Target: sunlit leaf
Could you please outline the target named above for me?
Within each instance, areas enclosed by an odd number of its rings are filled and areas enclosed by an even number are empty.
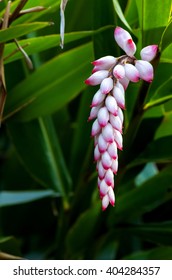
[[[36,117],[47,114],[52,113],[60,108],[66,104],[79,94],[81,90],[85,87],[84,81],[90,73],[90,64],[88,60],[92,61],[92,45],[93,44],[89,43],[67,52],[59,56],[58,56],[46,63],[22,82],[18,85],[9,93],[9,97],[7,101],[6,106],[5,115],[9,115],[13,114],[18,111],[22,110],[21,114],[18,117],[18,119],[23,120],[30,120]]]
[[[36,52],[38,53],[45,50],[55,47],[59,48],[58,44],[60,39],[60,35],[59,34],[55,35],[56,34],[52,35],[42,36],[38,37],[21,40],[19,42],[21,47],[22,45],[25,51],[26,51],[28,55],[32,54]],[[5,63],[7,63],[23,58],[22,54],[17,49],[15,44],[13,43],[9,43],[5,45],[4,58]],[[91,31],[85,32],[77,32],[66,34],[65,35],[65,44],[87,37],[91,36],[93,32]]]
[[[158,88],[153,96],[147,104],[145,104],[144,109],[148,109],[154,106],[156,106],[165,102],[170,101],[168,100],[172,99],[172,75],[170,78],[161,85]]]
[[[0,207],[5,207],[15,205],[22,204],[30,202],[41,199],[47,197],[55,197],[56,195],[56,193],[50,190],[39,190],[41,191],[36,190],[34,191],[4,191],[0,193]]]
[[[131,28],[126,19],[119,4],[118,0],[113,0],[113,2],[114,8],[116,12],[120,19],[129,30],[131,31]]]
[[[46,27],[51,25],[51,23],[47,22],[33,22],[35,23],[23,24],[12,27],[7,28],[9,29],[0,30],[0,43],[5,42],[6,42],[15,38],[16,38],[20,37],[29,33]]]

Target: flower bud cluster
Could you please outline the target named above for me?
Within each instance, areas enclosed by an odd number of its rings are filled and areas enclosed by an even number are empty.
[[[159,47],[156,45],[147,46],[141,50],[141,60],[137,60],[134,56],[136,49],[135,43],[134,43],[130,34],[125,30],[117,26],[114,32],[114,37],[118,45],[124,50],[126,54],[117,58],[109,55],[94,61],[92,75],[84,82],[88,85],[97,86],[95,85],[100,85],[100,87],[93,97],[91,107],[90,115],[88,120],[94,120],[92,127],[91,136],[94,137],[94,159],[97,163],[98,181],[99,194],[102,201],[102,210],[104,210],[108,207],[109,203],[113,206],[115,205],[114,184],[114,174],[117,174],[118,168],[118,150],[122,150],[123,146],[122,130],[124,118],[123,111],[125,108],[125,90],[127,89],[129,82],[137,82],[141,79],[150,83],[153,79],[153,68],[149,61],[150,61],[155,57]]]

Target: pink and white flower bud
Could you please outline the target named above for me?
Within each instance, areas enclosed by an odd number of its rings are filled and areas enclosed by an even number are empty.
[[[104,179],[103,179],[100,184],[99,189],[101,197],[102,196],[106,195],[109,189],[107,184],[106,183]]]
[[[97,135],[99,132],[100,134],[101,128],[101,126],[99,124],[97,119],[96,119],[93,124],[92,126],[91,135],[93,137]]]
[[[140,79],[139,71],[137,69],[134,65],[127,63],[126,63],[124,67],[125,67],[125,72],[127,79],[133,82],[138,82]]]
[[[101,161],[99,161],[98,166],[98,175],[100,180],[102,180],[104,177],[106,173],[106,170],[104,169],[102,164]],[[100,188],[100,183],[99,186]]]
[[[103,94],[102,93],[100,89],[95,93],[95,94],[92,100],[91,108],[92,107],[97,106],[101,104],[104,100],[105,99],[105,95]]]
[[[124,89],[125,90],[126,90],[129,84],[129,80],[125,77],[122,79],[120,79],[120,83],[121,83]]]
[[[109,123],[104,127],[102,129],[102,135],[106,142],[111,143],[114,141],[114,130],[111,124]]]
[[[132,39],[131,35],[127,31],[120,27],[116,27],[114,33],[114,37],[118,45],[125,51],[128,56],[133,56],[136,50],[136,46]]]
[[[133,57],[134,53],[135,55],[136,50],[136,46],[133,40],[132,39],[128,39],[125,46],[124,45],[124,50],[128,56]]]
[[[132,39],[130,34],[127,31],[120,27],[116,27],[114,31],[114,36],[115,40],[119,46],[123,49],[125,45],[127,40]]]
[[[118,106],[123,109],[125,109],[125,99],[124,94],[120,89],[119,87],[115,86],[114,85],[113,91],[113,95],[116,101]]]
[[[154,59],[158,51],[158,45],[150,45],[148,46],[143,48],[140,53],[142,60],[148,61],[149,62]]]
[[[110,118],[109,119],[111,124],[113,128],[117,130],[121,133],[122,133],[122,124],[121,120],[119,116],[115,116],[111,114],[110,113]]]
[[[121,79],[125,77],[125,71],[124,66],[123,66],[119,64],[115,66],[113,70],[113,74],[116,79]]]
[[[102,67],[98,66],[94,66],[92,70],[92,74],[93,74],[98,71],[102,70],[106,70],[107,69],[102,69]]]
[[[103,196],[102,201],[102,211],[106,210],[107,206],[108,208],[109,202],[109,197],[110,196],[107,195]]]
[[[88,120],[89,121],[97,117],[97,115],[101,106],[102,105],[98,105],[100,106],[92,107],[90,113]]]
[[[111,167],[112,163],[112,159],[108,153],[107,151],[103,153],[102,156],[101,160],[103,168],[106,170],[107,170]]]
[[[89,85],[95,86],[96,85],[100,84],[104,79],[108,77],[109,72],[106,70],[102,70],[98,71],[94,73],[86,80],[85,81],[86,84]]]
[[[101,81],[100,89],[103,94],[107,94],[112,90],[113,86],[113,81],[111,77],[106,77],[108,78],[103,79],[102,83]]]
[[[101,110],[98,111],[97,118],[98,122],[100,126],[101,127],[105,127],[107,124],[109,120],[109,114],[108,110],[105,106],[99,109]]]
[[[124,87],[121,82],[121,80],[122,80],[124,79],[120,79],[120,82],[118,79],[115,85],[117,87],[124,93],[125,93]]]
[[[120,119],[122,124],[123,124],[124,119],[124,115],[123,112],[119,106],[118,109],[118,115]]]
[[[94,149],[94,160],[97,161],[101,158],[101,154],[99,150],[98,145],[96,145]]]
[[[150,83],[152,82],[153,78],[153,66],[147,61],[141,60],[137,60],[135,64],[135,66],[139,72],[140,76],[140,78]]]
[[[117,146],[115,141],[111,143],[108,145],[107,151],[112,159],[117,159],[117,154],[118,156],[117,151]]]
[[[121,134],[118,130],[114,130],[114,139],[117,145],[117,148],[120,150],[122,150],[123,146],[123,139]]]
[[[105,103],[106,107],[108,111],[112,114],[116,116],[118,111],[118,106],[116,101],[114,97],[110,95],[106,98]]]
[[[104,153],[107,149],[108,145],[108,143],[104,138],[102,134],[100,134],[98,138],[98,145],[99,151],[100,153]]]
[[[115,57],[108,55],[110,56],[105,56],[99,59],[92,62],[93,65],[96,66],[103,67],[101,68],[107,70],[116,64],[117,60]]]
[[[113,186],[114,184],[114,175],[111,169],[108,169],[105,174],[105,175],[104,179],[107,185],[109,186]]]
[[[112,159],[112,163],[111,168],[114,174],[117,174],[118,168],[118,159],[114,159],[113,161]]]
[[[108,195],[110,204],[113,206],[115,205],[115,195],[113,189],[110,187],[108,191]]]

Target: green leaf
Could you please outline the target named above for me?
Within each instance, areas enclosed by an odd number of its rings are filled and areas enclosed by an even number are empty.
[[[163,121],[157,130],[155,136],[155,140],[158,140],[156,139],[168,136],[172,136],[172,112],[168,112],[170,113],[165,113],[165,115]]]
[[[113,2],[114,8],[116,12],[120,19],[129,30],[131,31],[131,28],[126,19],[119,4],[118,0],[113,0]]]
[[[158,88],[153,96],[148,103],[145,104],[144,108],[145,110],[163,103],[169,101],[171,98],[172,100],[172,75],[170,78],[161,85]]]
[[[160,51],[163,52],[172,42],[171,37],[172,39],[172,20],[171,20],[165,29],[162,35],[162,36],[160,44]]]
[[[5,112],[6,117],[13,114],[18,111],[22,112],[17,116],[19,120],[30,120],[36,117],[52,113],[68,103],[75,97],[85,88],[84,80],[90,75],[90,63],[93,59],[92,52],[92,44],[88,43],[58,56],[46,63],[42,66],[36,71],[14,88],[9,94],[6,105]]]
[[[122,221],[127,221],[132,217],[137,217],[153,209],[159,205],[172,198],[172,191],[171,187],[172,177],[172,165],[165,168],[155,176],[144,183],[138,188],[135,188],[117,197],[115,210],[111,211],[108,220],[109,226],[113,227],[117,222]],[[161,148],[162,150],[162,145]]]
[[[77,125],[74,130],[74,135],[72,141],[71,151],[70,162],[70,168],[72,176],[77,183],[79,178],[79,173],[81,177],[81,184],[83,184],[82,180],[83,174],[81,171],[84,164],[85,166],[86,162],[87,157],[88,159],[88,154],[90,151],[89,146],[91,142],[90,137],[91,125],[92,124],[87,122],[88,116],[89,116],[91,100],[92,100],[95,90],[94,88],[86,88],[86,89],[82,94],[80,104],[76,121]],[[76,169],[78,162],[81,162],[80,166]],[[83,134],[84,136],[84,142],[83,139]],[[91,153],[92,155],[92,151],[91,149]]]
[[[11,122],[8,123],[9,131],[11,136],[17,152],[21,160],[26,168],[29,172],[35,179],[37,181],[46,188],[54,190],[59,193],[60,196],[66,196],[69,190],[71,181],[65,164],[56,133],[55,132],[53,124],[50,118],[44,119],[40,118],[34,120],[34,121],[22,124]]]
[[[53,197],[57,196],[56,193],[51,190],[39,190],[33,191],[2,191],[0,194],[0,207],[4,207],[21,204],[28,203],[37,200],[42,199],[48,197]]]
[[[93,207],[95,208],[92,208],[81,214],[75,223],[71,228],[68,233],[66,241],[66,246],[69,252],[69,254],[71,254],[74,256],[76,256],[89,248],[90,240],[94,239],[94,234],[97,224],[98,218],[100,213],[100,207],[99,202],[98,204]],[[82,239],[81,237],[80,239],[81,235],[82,233]]]
[[[160,58],[160,62],[168,63],[172,63],[172,44],[170,44],[163,52]]]
[[[155,7],[155,3],[154,1],[144,0],[136,0],[137,7],[138,9],[139,21],[140,27],[142,31],[142,45],[145,46],[149,44],[158,44],[160,41],[161,36],[164,30],[164,29],[168,23],[170,18],[171,0],[163,0],[165,1],[157,0],[156,3],[156,9]]]
[[[172,151],[171,147],[172,139],[172,135],[168,136],[167,136],[159,138],[151,142],[150,143],[145,150],[145,151],[140,154],[137,159],[131,162],[128,166],[128,168],[130,168],[137,165],[145,163],[150,162],[164,163],[171,162],[172,158]]]
[[[58,33],[57,35],[53,35],[41,36],[39,37],[26,39],[18,41],[18,42],[24,49],[27,53],[29,55],[34,53],[38,53],[45,50],[55,47],[59,48],[60,35]],[[5,45],[4,58],[4,62],[7,63],[23,58],[23,57],[22,53],[18,50],[15,43],[9,43]],[[93,32],[91,31],[84,31],[82,32],[76,32],[65,34],[65,44],[76,41],[83,38],[91,36]]]
[[[172,247],[168,246],[163,246],[161,247],[160,247],[149,250],[142,251],[134,253],[130,255],[125,256],[123,259],[126,260],[171,260],[172,258]]]
[[[140,26],[141,26],[143,30],[146,30],[155,28],[167,25],[170,17],[171,1],[172,0],[164,0],[163,2],[160,0],[156,0],[156,9],[155,7],[155,3],[154,1],[144,0],[136,0],[136,2],[138,10]]]
[[[46,27],[52,25],[52,23],[46,22],[35,22],[33,23],[23,24],[15,26],[10,27],[7,29],[0,30],[0,43],[5,42],[6,42],[13,39],[17,39],[17,38],[32,32]]]
[[[172,233],[172,222],[170,221],[168,222],[158,223],[142,224],[137,226],[127,227],[125,230],[126,233],[135,235],[141,238],[150,242],[156,243],[160,245],[167,245],[172,246],[172,241],[171,237]]]
[[[24,15],[16,19],[12,24],[13,25],[24,23],[32,22],[36,20],[37,18],[42,17],[44,16],[42,15],[48,14],[50,19],[51,15],[51,13],[55,11],[56,12],[58,11],[60,4],[60,0],[55,0],[57,1],[51,0],[29,0],[24,7],[23,10],[38,6],[42,6],[46,9],[40,12],[35,12],[27,14]]]

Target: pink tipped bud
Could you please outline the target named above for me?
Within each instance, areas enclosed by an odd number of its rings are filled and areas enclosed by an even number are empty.
[[[126,65],[125,63],[125,72],[126,76],[130,81],[134,82],[138,82],[140,78],[139,72],[135,66],[131,64],[127,63]]]
[[[112,160],[110,156],[107,151],[103,153],[102,156],[101,160],[103,168],[106,170],[107,170],[111,167],[112,163]]]
[[[96,145],[94,149],[94,160],[97,161],[101,158],[101,156],[100,152],[98,148],[98,145]]]
[[[104,169],[102,164],[101,161],[98,163],[98,175],[100,180],[102,180],[104,177],[106,173],[106,170]],[[100,188],[100,183],[99,186]]]
[[[115,205],[115,195],[113,189],[110,187],[108,191],[108,196],[110,204],[113,206]]]
[[[135,64],[136,67],[139,72],[140,76],[140,78],[150,83],[152,82],[153,78],[153,66],[147,61],[141,60],[137,60]]]
[[[129,80],[125,77],[122,79],[120,79],[120,85],[121,83],[124,89],[125,90],[126,90],[129,84]]]
[[[154,59],[158,51],[158,45],[150,45],[142,49],[140,53],[142,60],[148,61],[148,62]]]
[[[108,78],[103,79],[102,83],[101,81],[100,89],[103,94],[107,94],[112,90],[113,86],[113,82],[112,78],[108,77]]]
[[[94,66],[92,70],[92,74],[93,74],[98,71],[102,70],[106,70],[104,69],[103,69],[99,66]]]
[[[119,64],[115,66],[113,70],[113,74],[116,79],[120,79],[124,78],[125,74],[125,70],[123,66]]]
[[[100,195],[104,196],[105,195],[107,194],[108,190],[108,186],[105,181],[104,179],[103,179],[100,184],[99,191],[100,191]]]
[[[99,152],[102,153],[103,153],[107,150],[108,144],[107,142],[102,135],[101,133],[98,138],[98,144]]]
[[[105,70],[107,70],[112,67],[112,66],[116,64],[117,59],[115,57],[111,56],[105,56],[101,58],[97,60],[96,60],[93,62],[91,63],[95,66],[96,66],[100,67]]]
[[[114,174],[117,174],[118,168],[118,159],[114,159],[116,160],[112,160],[112,163],[111,168]]]
[[[110,169],[108,169],[105,175],[104,179],[107,185],[110,186],[114,186],[114,175],[112,170]]]
[[[118,45],[125,51],[128,56],[133,56],[136,50],[136,47],[132,39],[131,35],[127,31],[120,27],[116,27],[115,31],[114,32],[114,37]]]
[[[98,134],[101,130],[101,127],[98,122],[97,119],[96,119],[93,124],[92,126],[91,135],[93,137]]]
[[[125,93],[125,91],[123,85],[121,83],[121,79],[120,81],[118,80],[115,85],[117,87],[124,93]]]
[[[103,129],[102,127],[102,132],[103,138],[104,138],[106,142],[111,143],[114,141],[114,130],[111,124],[109,122]]]
[[[102,201],[102,211],[105,211],[109,204],[109,197],[110,196],[107,195],[103,196]]]
[[[119,46],[123,49],[125,44],[126,44],[126,41],[130,39],[132,39],[130,34],[127,31],[120,27],[116,27],[114,31],[114,36],[115,40]]]
[[[104,100],[105,99],[105,95],[101,93],[100,88],[95,94],[92,100],[91,108],[92,107],[97,106],[101,104]]]
[[[132,57],[136,51],[136,46],[133,40],[132,39],[128,39],[125,46],[124,45],[124,50],[128,56]]]
[[[107,149],[107,151],[112,159],[117,159],[117,146],[115,141],[112,143],[110,143]]]
[[[123,112],[119,106],[118,109],[118,115],[120,119],[122,124],[123,124],[124,119],[124,115]]]
[[[110,95],[106,98],[105,103],[106,107],[108,111],[114,115],[117,115],[118,108],[117,103],[114,97]]]
[[[114,85],[113,91],[113,95],[117,103],[120,108],[125,109],[125,98],[124,94],[120,89],[119,87],[115,86]]]
[[[123,141],[121,133],[117,130],[114,130],[114,139],[117,145],[117,148],[120,150],[122,150],[123,146]]]
[[[97,117],[97,115],[99,111],[101,105],[100,105],[96,107],[93,107],[90,112],[90,114],[88,120],[89,121]]]
[[[110,122],[113,128],[117,130],[121,133],[122,133],[122,124],[121,120],[119,116],[115,116],[111,114],[110,115]]]
[[[98,71],[94,73],[86,80],[85,81],[86,84],[89,85],[95,86],[96,85],[100,84],[103,80],[104,79],[108,77],[109,72],[106,70],[101,70],[99,71]]]
[[[107,108],[106,107],[102,107],[102,109],[101,107],[97,115],[97,119],[100,126],[101,127],[105,127],[107,124],[109,120],[109,113]]]

